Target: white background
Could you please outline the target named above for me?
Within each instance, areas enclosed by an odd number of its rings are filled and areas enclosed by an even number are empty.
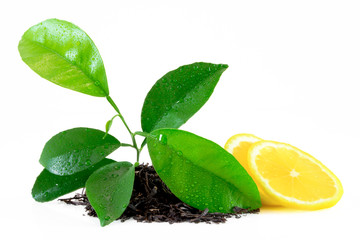
[[[215,239],[233,238],[238,239],[308,239],[344,238],[345,233],[359,240],[359,191],[360,99],[359,90],[360,70],[360,1],[223,1],[74,1],[32,1],[0,1],[0,27],[1,135],[1,198],[0,236],[3,240],[24,237],[40,239],[106,239],[144,237],[152,239],[182,239],[186,238]],[[260,214],[232,220],[225,224],[147,224],[130,221],[124,223],[116,222],[104,228],[100,227],[97,219],[85,216],[82,207],[67,206],[56,201],[42,204],[34,201],[30,194],[33,182],[42,169],[38,161],[43,146],[48,139],[60,131],[80,126],[104,129],[104,123],[116,113],[104,99],[92,97],[59,87],[41,78],[22,62],[17,50],[18,41],[28,28],[48,18],[57,18],[73,22],[89,34],[99,49],[105,64],[111,96],[118,105],[133,131],[140,130],[140,115],[142,104],[148,90],[165,73],[182,65],[200,61],[229,64],[212,96],[205,106],[191,119],[182,128],[223,145],[229,137],[237,133],[251,133],[265,139],[287,142],[315,156],[333,171],[343,183],[345,193],[339,203],[333,208],[317,211],[302,211],[279,209],[262,209]],[[110,156],[117,160],[135,161],[135,152],[127,149],[118,151]],[[116,120],[111,133],[124,142],[130,141],[120,122]],[[143,151],[141,162],[148,162],[147,150]]]

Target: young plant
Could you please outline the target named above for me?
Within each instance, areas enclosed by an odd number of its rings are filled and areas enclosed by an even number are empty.
[[[231,213],[235,206],[251,210],[261,207],[258,189],[252,179],[234,157],[215,143],[189,132],[177,130],[205,104],[211,95],[221,75],[229,66],[222,64],[213,64],[200,62],[182,66],[166,74],[156,82],[147,95],[144,102],[141,115],[142,131],[133,132],[129,127],[119,109],[110,96],[104,65],[98,50],[88,35],[72,23],[56,19],[49,19],[30,28],[23,35],[18,47],[22,59],[30,68],[42,77],[60,86],[92,96],[106,98],[117,114],[105,124],[105,132],[89,128],[74,128],[59,133],[51,138],[45,145],[40,158],[40,162],[44,169],[37,178],[32,191],[33,198],[40,202],[47,202],[85,186],[88,199],[99,217],[101,226],[105,226],[120,217],[129,203],[133,189],[135,168],[139,163],[139,157],[143,147],[147,144],[152,163],[159,176],[176,196],[187,204],[201,210],[207,209],[211,212]],[[132,143],[122,143],[108,133],[115,117],[120,118],[132,139]],[[119,147],[133,147],[136,152],[136,160],[133,164],[129,162],[119,162],[105,158]],[[141,145],[137,143],[135,136],[145,137]]]

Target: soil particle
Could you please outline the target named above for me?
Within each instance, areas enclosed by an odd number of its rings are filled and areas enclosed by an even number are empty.
[[[142,164],[135,168],[135,177],[134,188],[130,202],[126,210],[119,219],[123,222],[129,219],[134,219],[140,222],[166,222],[171,223],[188,222],[197,223],[201,222],[212,223],[225,223],[227,218],[240,218],[242,215],[252,213],[258,213],[259,209],[251,211],[237,207],[233,208],[234,213],[209,213],[207,208],[203,211],[202,211],[185,204],[174,195],[159,177],[152,166]],[[84,192],[80,194],[76,194],[73,198],[61,199],[58,200],[68,204],[85,206],[86,213],[90,216],[97,217],[96,213],[90,204]]]

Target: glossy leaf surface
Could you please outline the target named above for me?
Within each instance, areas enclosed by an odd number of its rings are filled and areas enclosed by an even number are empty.
[[[75,128],[61,132],[51,138],[45,145],[40,158],[40,163],[50,172],[57,175],[70,175],[85,170],[103,159],[119,147],[120,147],[120,142],[115,138],[109,134],[104,138],[105,132],[96,129],[86,128]]]
[[[96,170],[108,164],[116,162],[109,159],[105,159],[83,171],[76,173],[72,175],[64,176],[55,175],[44,169],[37,178],[33,187],[32,191],[32,195],[35,200],[39,202],[45,202],[53,200],[61,196],[74,191],[80,188],[85,187],[85,184],[89,176]]]
[[[60,86],[93,96],[102,97],[109,95],[108,85],[104,65],[98,50],[93,42],[85,32],[70,22],[56,19],[49,19],[38,24],[32,27],[25,32],[20,41],[18,48],[23,61],[34,71],[42,77]]]
[[[100,220],[101,226],[107,225],[121,216],[129,203],[132,194],[135,175],[135,168],[130,162],[119,162],[107,165],[97,170],[91,175],[86,183],[86,192],[90,203],[96,212]]]
[[[201,210],[208,208],[210,212],[216,212],[231,213],[234,206],[242,208],[256,209],[261,206],[259,193],[256,185],[252,179],[244,169],[232,155],[215,143],[191,133],[175,129],[160,129],[152,132],[150,137],[147,138],[148,148],[153,165],[160,177],[175,195],[185,203]]]
[[[146,96],[142,110],[141,121],[143,131],[150,132],[155,129],[164,128],[178,128],[190,118],[204,105],[211,95],[222,73],[227,69],[228,65],[219,64],[219,65],[207,63],[193,63],[195,64],[186,65],[170,72],[157,81]]]

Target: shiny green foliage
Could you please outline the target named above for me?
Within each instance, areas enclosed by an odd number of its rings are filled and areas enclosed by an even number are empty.
[[[215,143],[191,133],[175,129],[160,129],[152,132],[150,137],[147,137],[149,153],[156,171],[160,177],[175,195],[184,202],[192,206],[201,210],[208,208],[210,212],[216,212],[231,213],[234,206],[249,209],[258,209],[261,205],[259,193],[256,185],[252,179],[235,158],[221,147]]]
[[[94,43],[86,33],[78,27],[71,23],[56,19],[49,19],[38,24],[32,27],[25,32],[20,41],[18,48],[23,61],[34,71],[42,77],[60,86],[93,96],[104,97],[109,95],[108,85],[105,70],[102,59]]]
[[[39,161],[45,168],[37,178],[32,190],[33,198],[39,202],[50,201],[85,186],[88,199],[98,215],[102,227],[121,217],[128,205],[133,191],[135,167],[139,165],[139,156],[142,149],[148,144],[149,153],[156,171],[164,182],[179,199],[192,206],[201,210],[207,209],[211,212],[231,213],[234,206],[249,209],[255,209],[261,206],[259,193],[255,183],[234,157],[215,143],[188,132],[176,130],[185,123],[208,101],[222,74],[228,67],[228,65],[199,62],[183,66],[166,74],[156,82],[146,96],[141,113],[141,125],[144,132],[132,132],[116,104],[110,96],[104,65],[98,50],[88,35],[72,23],[56,19],[48,19],[28,29],[21,38],[18,47],[22,60],[34,71],[42,77],[60,86],[96,97],[105,97],[117,114],[105,124],[105,132],[89,128],[75,128],[64,131],[52,137],[45,145]],[[121,146],[131,147],[136,150],[137,161],[134,165],[128,162],[117,162],[104,158]],[[131,137],[132,143],[122,143],[108,133],[116,116],[120,118]],[[144,137],[139,149],[136,137]]]
[[[150,132],[155,129],[164,128],[178,128],[182,125],[198,111],[207,101],[211,95],[222,73],[226,70],[228,66],[223,64],[215,64],[199,62],[183,66],[175,70],[169,72],[156,82],[147,95],[144,102],[141,115],[141,122],[143,131]]]
[[[59,133],[51,138],[46,144],[40,158],[40,163],[50,172],[57,175],[71,175],[75,173],[80,172],[99,162],[119,147],[120,147],[120,143],[117,139],[110,135],[108,135],[104,138],[105,133],[99,130],[88,128],[74,128]]]
[[[109,225],[113,221],[120,217],[128,205],[132,194],[135,175],[135,166],[128,162],[117,162],[105,166],[94,172],[89,178],[86,183],[87,196],[92,206],[96,212],[100,220],[101,226]]]
[[[83,171],[73,174],[74,175],[61,176],[50,173],[48,170],[44,169],[37,178],[33,187],[32,191],[32,195],[35,200],[39,202],[45,202],[53,200],[61,196],[74,191],[80,188],[85,187],[85,184],[90,175],[96,170],[108,164],[116,162],[109,159],[105,159]]]

